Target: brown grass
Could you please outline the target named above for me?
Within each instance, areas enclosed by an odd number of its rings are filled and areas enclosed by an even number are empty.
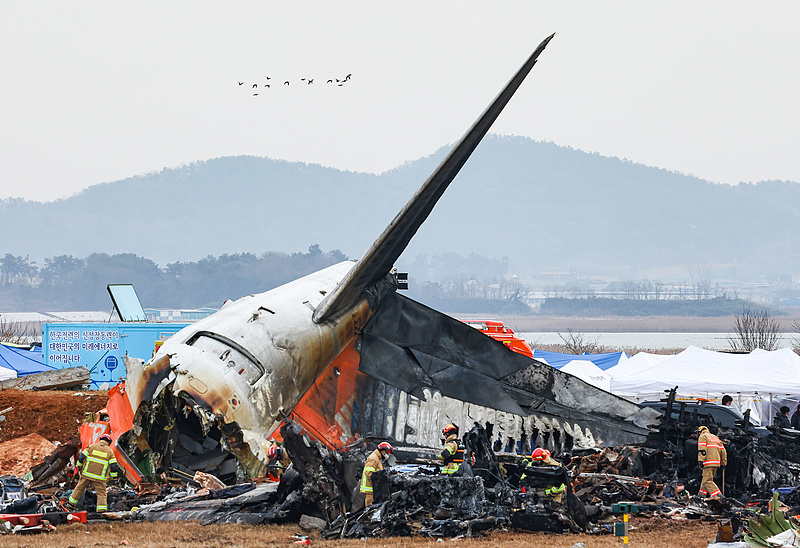
[[[216,548],[268,546],[294,546],[294,533],[302,533],[296,525],[243,526],[237,525],[204,526],[190,522],[156,523],[120,523],[59,526],[55,532],[36,535],[18,535],[4,536],[1,543],[3,547],[51,547],[55,548],[141,546],[163,548],[190,546],[194,548]],[[631,546],[659,548],[685,547],[690,548],[706,548],[708,542],[715,540],[716,524],[712,522],[690,521],[679,522],[660,518],[635,518],[631,522],[636,529],[631,532],[630,540]],[[446,543],[457,542],[458,546],[482,548],[525,546],[535,548],[568,548],[581,541],[589,548],[616,548],[622,545],[621,540],[609,535],[601,536],[503,532],[497,531],[478,539],[445,539]],[[404,548],[409,547],[432,547],[437,545],[436,539],[399,537],[374,539],[322,540],[317,532],[309,535],[313,545],[341,548],[372,547]]]
[[[509,326],[517,332],[565,332],[570,329],[574,332],[588,333],[607,332],[656,332],[661,333],[692,332],[733,333],[734,316],[712,317],[685,317],[663,316],[639,317],[598,317],[594,318],[543,316],[512,316],[500,318]],[[792,333],[792,324],[799,319],[795,316],[775,316],[785,333]]]
[[[648,348],[628,347],[620,348],[600,345],[595,351],[595,353],[625,352],[628,356],[632,356],[637,353],[642,352],[653,354],[672,355],[682,352],[686,348],[672,348],[668,349],[660,348]],[[536,344],[534,349],[567,354],[570,353],[566,346],[562,344]]]

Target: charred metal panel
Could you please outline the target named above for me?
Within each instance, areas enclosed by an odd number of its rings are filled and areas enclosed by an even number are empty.
[[[534,446],[543,446],[559,451],[603,445],[642,442],[648,431],[645,427],[658,413],[603,391],[577,378],[510,350],[503,344],[458,321],[398,294],[392,294],[372,318],[359,339],[360,360],[359,369],[373,379],[365,383],[357,401],[362,412],[358,433],[386,437],[412,444],[436,446],[440,443],[440,429],[443,424],[453,422],[466,427],[478,422],[495,424],[495,445],[500,451],[523,452]]]
[[[432,447],[441,447],[441,427],[451,421],[466,429],[475,423],[494,425],[491,441],[495,451],[521,454],[528,453],[535,447],[544,447],[557,454],[605,445],[620,445],[631,440],[641,444],[649,432],[623,420],[585,416],[581,419],[567,420],[539,413],[516,415],[446,397],[437,391],[426,390],[424,401],[376,379],[369,378],[360,388],[356,401],[361,412],[358,421],[357,433],[365,437],[389,438],[405,444]]]

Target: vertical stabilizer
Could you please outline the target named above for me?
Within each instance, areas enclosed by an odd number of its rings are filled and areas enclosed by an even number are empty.
[[[387,275],[416,232],[429,215],[438,200],[485,135],[530,71],[540,55],[554,35],[550,35],[541,43],[490,105],[471,127],[390,224],[339,284],[320,304],[315,310],[314,321],[319,323],[351,307],[363,297],[365,289]]]

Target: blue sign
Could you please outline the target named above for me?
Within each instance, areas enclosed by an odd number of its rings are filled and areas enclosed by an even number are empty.
[[[147,361],[154,353],[158,341],[164,341],[189,324],[184,322],[180,323],[154,323],[137,322],[133,323],[43,323],[42,349],[45,363],[58,368],[70,367],[80,365],[85,366],[91,371],[91,385],[94,390],[105,383],[113,385],[126,375],[125,364],[122,357],[126,355]]]

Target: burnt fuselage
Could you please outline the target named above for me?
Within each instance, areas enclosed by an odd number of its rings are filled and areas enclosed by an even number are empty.
[[[373,312],[366,298],[344,313],[329,321],[314,324],[312,317],[315,307],[352,267],[352,262],[345,261],[264,293],[245,297],[224,306],[221,311],[182,330],[163,344],[158,353],[139,369],[128,366],[128,394],[135,412],[142,401],[153,401],[165,390],[182,399],[207,425],[216,424],[224,431],[235,432],[239,442],[228,443],[249,475],[258,475],[267,459],[268,439],[321,373],[354,338]]]

